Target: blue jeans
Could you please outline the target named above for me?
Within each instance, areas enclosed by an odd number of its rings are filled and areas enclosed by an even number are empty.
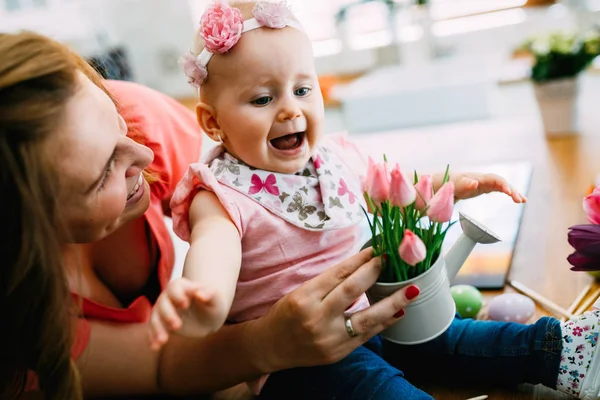
[[[458,383],[476,382],[486,384],[515,385],[521,383],[543,384],[555,389],[562,345],[560,324],[556,319],[545,317],[531,325],[463,319],[457,317],[445,333],[432,341],[420,345],[403,346],[384,341],[384,345],[377,336],[339,362],[329,365],[291,369],[271,374],[258,399],[263,400],[279,399],[368,400],[401,399],[420,400],[433,398],[413,385],[406,379],[414,380],[425,379],[429,381]],[[385,357],[391,364],[381,358],[382,350]]]

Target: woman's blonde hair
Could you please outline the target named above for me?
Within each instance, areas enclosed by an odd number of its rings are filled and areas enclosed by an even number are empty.
[[[63,127],[66,105],[79,88],[79,71],[83,73],[101,87],[101,78],[86,62],[66,47],[46,37],[32,33],[13,34],[0,34],[0,234],[3,238],[0,245],[0,307],[2,326],[0,370],[0,398],[15,398],[24,390],[28,371],[36,372],[40,388],[46,399],[78,399],[82,397],[78,373],[71,356],[75,308],[70,294],[63,264],[61,245],[69,238],[61,223],[56,201],[58,192],[57,177],[52,161],[46,158],[44,146]]]

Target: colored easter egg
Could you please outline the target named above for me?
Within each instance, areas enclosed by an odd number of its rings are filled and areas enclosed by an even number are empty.
[[[464,318],[474,318],[479,312],[483,304],[483,297],[479,290],[472,286],[468,285],[457,285],[451,287],[451,293],[457,308],[457,312]]]
[[[501,295],[500,295],[491,300],[488,310],[488,315],[491,320],[510,322],[515,322],[524,323],[528,321],[535,312],[535,304],[530,298],[520,294],[514,293],[506,293]]]

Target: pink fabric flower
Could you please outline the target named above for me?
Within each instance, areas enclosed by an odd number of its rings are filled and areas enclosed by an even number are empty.
[[[431,175],[424,175],[419,178],[418,183],[414,186],[417,193],[415,204],[415,208],[420,211],[423,211],[433,196],[432,178]]]
[[[370,158],[369,163],[369,167],[367,175],[366,190],[367,193],[376,205],[388,199],[390,183],[386,163],[379,163],[375,164]]]
[[[452,215],[454,203],[454,183],[451,181],[447,181],[433,197],[429,203],[426,213],[427,215],[432,221],[441,223],[450,221]]]
[[[593,224],[600,224],[600,187],[599,187],[594,189],[594,190],[591,194],[584,198],[583,203],[583,208],[586,214],[588,221]]]
[[[200,21],[200,31],[199,33],[204,40],[206,49],[212,53],[224,53],[231,49],[239,40],[241,36],[243,27],[243,16],[239,9],[231,7],[222,1],[219,1],[207,8]]]
[[[395,167],[391,172],[391,178],[389,194],[390,203],[394,206],[405,207],[413,203],[417,195],[416,191],[411,182],[402,173],[398,164]]]
[[[398,250],[400,256],[403,261],[412,266],[414,266],[425,259],[426,255],[426,249],[425,245],[421,239],[410,230],[406,229],[404,233],[404,236]]]
[[[253,11],[254,17],[259,23],[262,26],[279,29],[285,27],[290,16],[290,12],[285,2],[273,3],[261,1],[256,3]]]
[[[198,64],[197,59],[194,55],[190,54],[185,54],[180,58],[179,63],[183,69],[185,74],[188,78],[188,83],[197,88],[201,86],[205,80],[207,75],[206,68]]]

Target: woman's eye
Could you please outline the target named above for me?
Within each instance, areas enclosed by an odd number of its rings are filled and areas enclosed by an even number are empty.
[[[103,178],[98,187],[98,190],[102,190],[109,179],[114,167],[115,163],[115,158],[113,157],[111,161],[108,165],[105,171]]]
[[[307,87],[301,87],[303,88],[296,89],[294,92],[295,95],[300,97],[304,97],[311,93],[311,89]]]
[[[252,101],[251,103],[258,106],[264,106],[268,104],[272,101],[272,98],[268,96],[263,96]]]

